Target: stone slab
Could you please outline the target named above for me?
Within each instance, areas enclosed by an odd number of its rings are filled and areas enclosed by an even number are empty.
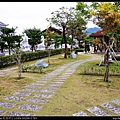
[[[15,92],[14,95],[23,96],[29,96],[30,94],[30,92],[26,92],[25,91],[21,92]]]
[[[13,111],[11,112],[6,116],[34,116],[34,114],[30,114],[21,112],[17,112]]]
[[[27,104],[22,104],[17,107],[20,109],[32,111],[36,111],[42,108],[42,106],[35,105]]]
[[[4,102],[0,102],[0,106],[3,107],[8,108],[12,108],[15,104],[14,103]]]
[[[47,103],[47,100],[43,100],[35,98],[30,98],[25,101],[29,102],[33,102],[36,103],[43,104]]]
[[[52,86],[50,87],[56,86],[60,86],[62,84],[56,84],[52,83],[54,84],[50,83],[50,84],[46,86]]]
[[[24,91],[31,93],[29,92],[34,92],[35,90],[36,89],[24,88],[20,90],[22,91],[26,92]]]
[[[5,100],[9,100],[18,101],[22,101],[23,99],[23,97],[11,96],[9,96],[5,98]]]
[[[65,82],[61,81],[54,81],[50,83],[54,84],[63,84]]]
[[[96,106],[95,106],[91,108],[86,109],[88,110],[88,111],[97,116],[112,116],[112,115],[102,110]]]
[[[52,94],[34,94],[35,97],[48,98],[52,97]]]
[[[71,116],[88,116],[88,114],[84,112],[81,111],[81,112],[76,113]]]
[[[57,87],[47,86],[45,87],[44,88],[44,89],[51,90],[58,90],[58,88]]]
[[[101,104],[101,106],[119,115],[120,115],[120,108],[117,107],[109,103],[105,103]]]
[[[36,89],[42,87],[39,85],[29,85],[25,88]]]
[[[120,106],[120,100],[113,100],[112,102]]]
[[[5,110],[0,110],[0,114],[1,116],[4,112],[5,114]]]
[[[53,93],[57,91],[55,90],[45,89],[43,90],[38,90],[38,92],[49,93]]]

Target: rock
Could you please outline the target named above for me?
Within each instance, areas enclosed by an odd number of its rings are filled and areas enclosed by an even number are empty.
[[[42,60],[38,60],[40,61],[36,62],[35,66],[38,67],[43,67],[41,68],[49,67],[47,66],[49,65]]]
[[[71,53],[70,56],[70,58],[76,58],[78,56],[74,53]]]

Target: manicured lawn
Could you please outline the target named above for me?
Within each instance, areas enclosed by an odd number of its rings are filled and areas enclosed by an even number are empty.
[[[81,111],[83,111],[88,112],[84,109],[91,107],[96,106],[105,102],[109,102],[115,99],[119,99],[120,97],[120,71],[120,66],[118,66],[114,61],[114,63],[110,65],[110,71],[109,80],[108,82],[104,82],[103,77],[104,79],[104,72],[105,66],[98,66],[99,62],[100,63],[101,59],[99,60],[94,60],[80,65],[76,70],[59,88],[56,93],[55,92],[51,98],[50,97],[48,103],[43,105],[42,109],[39,111],[34,112],[35,115],[42,116],[70,116],[75,113]],[[1,100],[5,97],[11,95],[17,90],[17,91],[29,84],[36,81],[37,80],[41,77],[50,72],[51,72],[62,65],[71,61],[72,61],[89,58],[93,56],[98,56],[96,55],[92,54],[80,54],[74,59],[71,58],[65,59],[60,55],[52,56],[50,62],[51,63],[48,68],[43,69],[43,73],[32,73],[28,72],[22,73],[22,79],[18,80],[17,77],[17,70],[13,70],[11,74],[4,76],[5,77],[0,76],[0,100]],[[30,64],[35,64],[36,61],[39,61],[37,60],[29,62],[23,64],[25,65]],[[44,58],[44,60],[47,64],[47,58]],[[84,74],[86,69],[87,73],[88,74]],[[99,56],[101,56],[102,55],[98,55]],[[120,65],[120,60],[119,63]]]
[[[40,112],[36,113],[39,115],[52,115],[59,116],[57,115],[64,116],[71,116],[71,115],[80,111],[83,111],[87,113],[86,108],[89,108],[94,106],[98,106],[103,103],[113,101],[111,100],[119,99],[120,97],[120,73],[119,71],[119,75],[113,75],[112,77],[111,73],[109,77],[109,82],[104,82],[103,77],[104,79],[104,75],[98,74],[96,69],[95,73],[96,75],[90,73],[90,75],[82,75],[83,71],[85,67],[89,68],[94,66],[97,70],[106,68],[104,67],[106,66],[99,66],[95,64],[99,64],[100,60],[95,60],[97,61],[86,62],[88,63],[82,64],[80,65],[74,73],[74,74],[71,75],[54,95],[49,101],[48,104],[45,104]],[[120,72],[120,67],[119,66],[115,64],[111,64],[110,67],[110,73],[113,68],[115,69],[118,68]]]

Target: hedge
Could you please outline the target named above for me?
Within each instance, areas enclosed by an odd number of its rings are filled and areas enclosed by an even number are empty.
[[[46,57],[48,57],[48,50],[38,50],[40,51],[30,52],[24,52],[21,57],[21,62],[31,61],[34,60]],[[17,64],[16,55],[17,54],[13,54],[13,55],[0,56],[0,68],[1,68],[13,65]],[[51,50],[50,53],[51,56],[63,53],[63,49],[54,49],[56,50]]]

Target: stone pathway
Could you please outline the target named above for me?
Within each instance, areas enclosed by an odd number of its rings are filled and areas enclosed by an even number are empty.
[[[12,95],[7,97],[0,101],[0,116],[35,116],[34,112],[41,109],[43,105],[47,103],[48,102],[50,97],[52,97],[52,96],[66,80],[76,69],[79,65],[85,62],[92,60],[97,59],[96,57],[92,57],[94,58],[83,60],[79,60],[62,65],[61,67],[57,69],[37,80],[33,83],[28,85],[20,90],[21,91],[17,91]],[[101,109],[96,106],[87,110],[89,111],[96,116],[105,115],[103,116],[108,116],[112,114],[110,114]],[[116,106],[111,104],[106,103],[101,105],[102,106],[106,109],[106,108],[112,112],[116,112],[114,113],[118,115],[120,114],[120,108]],[[81,112],[73,114],[73,116],[89,116],[88,114],[81,111]],[[118,105],[119,107],[120,103],[120,100],[114,100],[113,103]],[[99,59],[99,57],[97,58]]]
[[[108,103],[104,103],[100,105],[98,106],[100,107],[96,106],[95,106],[91,108],[85,109],[89,112],[86,113],[82,111],[78,112],[73,114],[72,116],[91,116],[91,115],[87,113],[92,113],[94,117],[95,116],[120,116],[120,99],[118,99],[116,100],[110,101],[110,103],[106,102]]]

